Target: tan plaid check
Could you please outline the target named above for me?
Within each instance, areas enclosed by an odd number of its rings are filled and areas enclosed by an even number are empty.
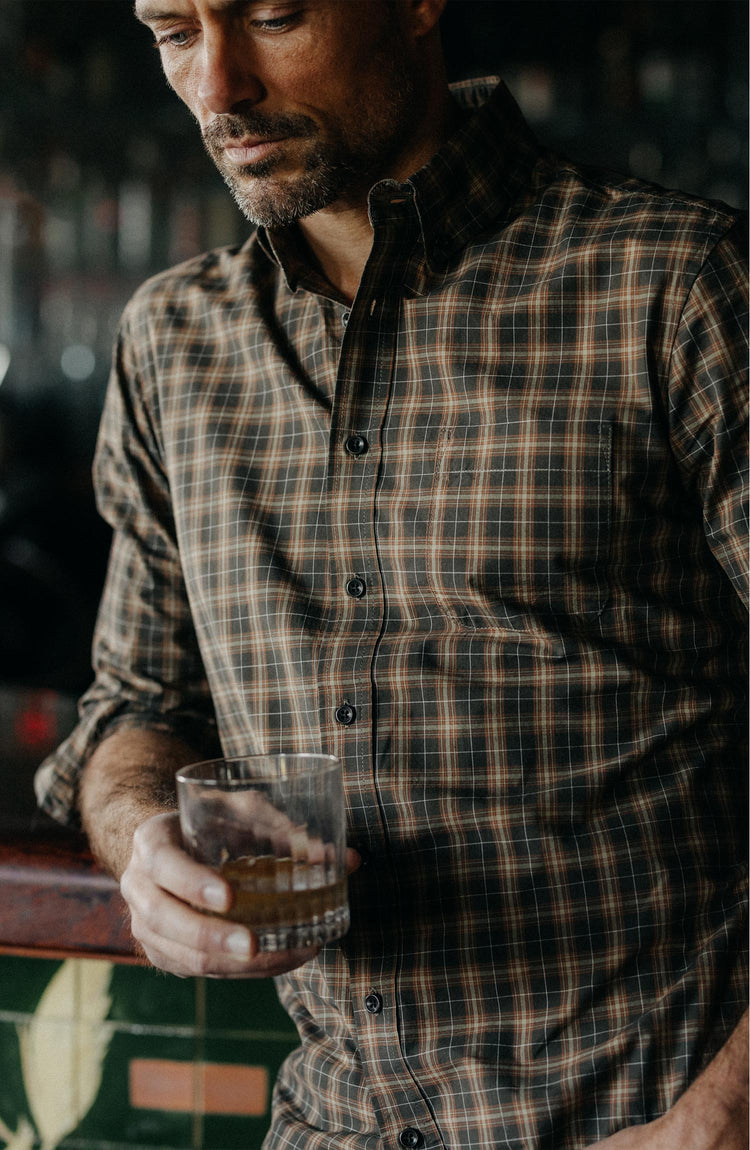
[[[471,1150],[573,1150],[664,1111],[723,1039],[742,1010],[745,776],[743,679],[745,558],[744,445],[746,283],[737,212],[627,179],[582,170],[539,148],[502,86],[430,163],[406,183],[380,182],[369,197],[376,242],[351,314],[284,235],[254,235],[242,249],[217,251],[149,281],[125,311],[95,466],[100,505],[116,534],[95,644],[96,682],[83,701],[80,727],[39,773],[48,811],[72,819],[76,773],[97,739],[118,724],[156,726],[193,739],[200,753],[283,749],[332,751],[345,761],[351,842],[367,854],[367,866],[351,879],[352,933],[278,986],[303,1040],[279,1076],[271,1148],[393,1150],[401,1146]],[[488,93],[464,87],[457,96],[479,105]]]

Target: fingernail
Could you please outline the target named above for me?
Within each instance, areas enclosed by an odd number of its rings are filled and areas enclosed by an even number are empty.
[[[235,956],[249,959],[252,954],[252,949],[251,938],[248,932],[241,930],[237,930],[228,935],[225,942],[226,949]]]
[[[215,883],[209,883],[204,886],[202,890],[202,895],[206,904],[217,910],[225,910],[227,903],[226,889],[221,884]]]

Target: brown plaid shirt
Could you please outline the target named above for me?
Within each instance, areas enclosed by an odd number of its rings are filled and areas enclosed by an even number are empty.
[[[304,1150],[573,1149],[665,1111],[727,1034],[742,1010],[745,777],[743,671],[745,554],[742,527],[745,280],[738,247],[739,213],[626,179],[584,171],[539,148],[502,86],[428,164],[403,185],[384,180],[370,192],[375,244],[352,310],[308,267],[288,237],[254,235],[242,249],[216,251],[157,277],[140,290],[124,315],[95,467],[101,508],[116,534],[95,644],[96,682],[83,701],[81,725],[38,776],[47,811],[71,818],[76,772],[97,739],[117,725],[152,726],[192,738],[200,752],[236,754],[278,749],[332,751],[345,761],[350,836],[368,862],[350,881],[354,923],[347,939],[278,984],[303,1041],[279,1074],[270,1147]],[[479,105],[488,92],[463,86],[461,99]]]

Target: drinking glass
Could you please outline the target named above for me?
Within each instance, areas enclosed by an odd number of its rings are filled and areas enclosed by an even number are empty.
[[[191,856],[219,872],[233,890],[233,902],[225,917],[244,923],[256,935],[261,951],[276,951],[325,943],[343,936],[349,928],[343,786],[341,761],[325,754],[279,754],[204,761],[180,769],[176,776],[180,824],[184,847]]]

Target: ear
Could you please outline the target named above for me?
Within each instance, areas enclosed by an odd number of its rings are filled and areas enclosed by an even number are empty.
[[[436,27],[448,0],[406,0],[405,6],[407,10],[406,17],[409,23],[410,29],[416,39],[427,35]]]

